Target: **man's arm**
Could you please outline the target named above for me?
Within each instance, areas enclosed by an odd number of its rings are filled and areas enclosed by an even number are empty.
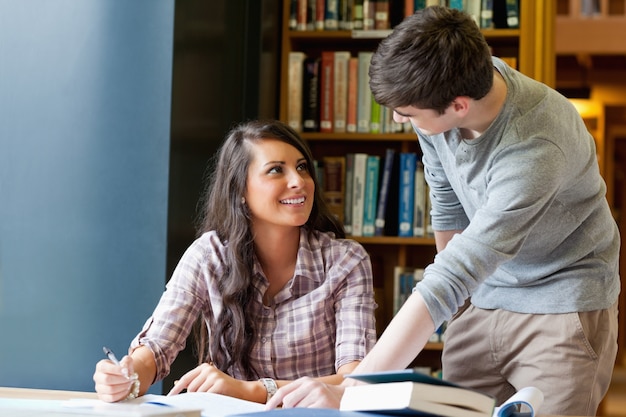
[[[441,252],[447,245],[447,243],[451,240],[454,235],[462,232],[462,230],[449,230],[447,231],[434,231],[434,234],[437,252]]]
[[[420,293],[414,292],[408,299],[390,323],[375,346],[355,369],[353,373],[365,373],[406,368],[423,348],[434,331],[434,325],[425,303]],[[335,386],[323,384],[310,378],[301,378],[279,389],[266,405],[268,409],[277,407],[282,404],[284,408],[297,407],[315,407],[338,408],[343,392],[343,386]],[[347,379],[342,385],[350,384]]]

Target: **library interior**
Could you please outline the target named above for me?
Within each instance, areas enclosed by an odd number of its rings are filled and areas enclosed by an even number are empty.
[[[164,201],[162,244],[155,251],[163,256],[159,279],[143,309],[135,312],[134,321],[115,342],[122,351],[144,321],[185,250],[196,237],[195,222],[207,164],[232,125],[246,119],[275,118],[291,125],[306,140],[319,164],[316,168],[329,206],[344,223],[351,238],[362,244],[370,255],[374,276],[377,332],[381,334],[437,252],[428,217],[428,192],[419,163],[419,145],[411,128],[394,122],[390,111],[372,100],[365,76],[371,55],[377,44],[419,3],[412,0],[363,1],[374,8],[360,20],[341,9],[333,19],[312,14],[311,0],[170,0],[172,25],[170,67],[171,96],[163,114],[169,120],[165,149],[163,194],[157,197]],[[556,89],[575,105],[595,141],[600,171],[608,189],[606,196],[622,236],[622,249],[626,232],[626,28],[626,0],[464,1],[458,5],[477,4],[476,20],[495,55],[524,74]],[[603,417],[626,417],[626,256],[620,256],[621,291],[619,301],[618,353],[612,384],[597,413]],[[440,369],[446,330],[442,325],[412,365],[436,376]],[[173,364],[171,373],[163,382],[161,389],[165,394],[185,371],[195,366],[195,356],[189,345]],[[11,296],[11,268],[2,269],[2,248],[11,242],[0,238],[0,321],[11,318],[1,300]],[[45,382],[23,379],[22,387],[83,391],[90,385],[55,384],[52,375]],[[384,186],[385,165],[394,161],[409,165],[408,183],[402,185],[400,171],[389,171],[389,181],[401,184],[395,191]],[[1,376],[6,365],[5,378],[13,378],[15,365],[0,358],[0,387],[18,387]],[[486,2],[516,8],[508,10],[479,11]],[[381,192],[384,188],[395,204],[381,204]],[[78,355],[88,363],[96,361],[89,353]],[[0,90],[0,108],[4,109],[8,100]],[[0,1],[0,13],[15,7]],[[453,7],[458,2],[442,0],[435,3]],[[402,186],[410,191],[411,196],[403,200]],[[0,390],[0,397],[13,394],[10,389]],[[28,302],[20,290],[15,290],[24,304]],[[111,317],[122,322],[126,313]],[[87,291],[101,290],[106,287],[94,286]],[[14,213],[0,209],[0,216]],[[134,15],[140,17],[150,6]],[[336,0],[337,5],[353,3]],[[356,182],[357,170],[363,178]],[[18,330],[10,339],[18,340]],[[134,175],[132,167],[125,175]]]

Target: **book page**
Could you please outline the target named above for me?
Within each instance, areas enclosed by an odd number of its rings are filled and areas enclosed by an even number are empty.
[[[544,398],[543,393],[537,387],[526,387],[520,390],[501,405],[501,406],[494,409],[493,417],[534,417],[539,410],[543,402]]]

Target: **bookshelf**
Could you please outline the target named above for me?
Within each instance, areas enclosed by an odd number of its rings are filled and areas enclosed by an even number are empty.
[[[494,55],[509,59],[521,72],[549,85],[554,85],[554,71],[553,28],[556,8],[553,2],[536,2],[524,1],[519,3],[520,24],[518,28],[495,29],[484,29],[483,32],[493,50]],[[295,30],[290,28],[290,16],[292,1],[284,0],[282,21],[279,114],[281,120],[288,122],[290,88],[289,79],[289,57],[291,52],[302,52],[309,57],[321,57],[322,51],[349,51],[353,57],[364,51],[374,51],[378,43],[390,33],[390,29],[372,30]],[[424,267],[432,261],[436,252],[434,239],[427,237],[400,237],[392,236],[362,237],[353,237],[363,245],[371,255],[378,305],[377,320],[380,333],[393,316],[393,270],[395,266],[405,266]],[[387,148],[392,148],[397,152],[415,152],[419,155],[419,147],[414,133],[324,133],[322,132],[300,132],[309,144],[315,157],[346,155],[351,152],[360,152],[377,155],[383,160]],[[439,362],[443,343],[430,343],[415,361],[418,366],[421,358],[428,363]],[[390,28],[398,23],[404,15],[404,1],[394,1],[389,3]]]

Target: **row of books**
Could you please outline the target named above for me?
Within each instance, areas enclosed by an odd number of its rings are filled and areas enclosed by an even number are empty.
[[[290,0],[290,8],[289,29],[300,31],[327,30],[381,30],[389,29],[392,24],[392,5],[399,2],[397,0]],[[394,7],[394,9],[402,12],[403,8]],[[394,19],[394,24],[399,23]]]
[[[519,28],[519,0],[290,0],[290,6],[289,29],[297,31],[341,30],[387,30],[399,23],[404,17],[412,14],[416,11],[432,5],[440,5],[465,11],[472,15],[479,27],[487,29],[494,28]]]
[[[344,156],[325,156],[318,162],[319,176],[324,196],[333,214],[342,221],[347,233],[352,236],[383,236],[424,237],[434,235],[430,223],[430,200],[428,196],[428,187],[425,181],[423,165],[415,152],[396,152],[393,148],[388,148],[384,157],[362,153],[350,153]]]
[[[370,90],[368,73],[372,52],[362,51],[353,56],[347,51],[322,51],[320,56],[308,56],[302,51],[293,51],[289,53],[287,120],[288,124],[297,131],[333,133],[396,133],[411,131],[410,123],[399,124],[393,121],[391,110],[378,104],[373,98]]]

